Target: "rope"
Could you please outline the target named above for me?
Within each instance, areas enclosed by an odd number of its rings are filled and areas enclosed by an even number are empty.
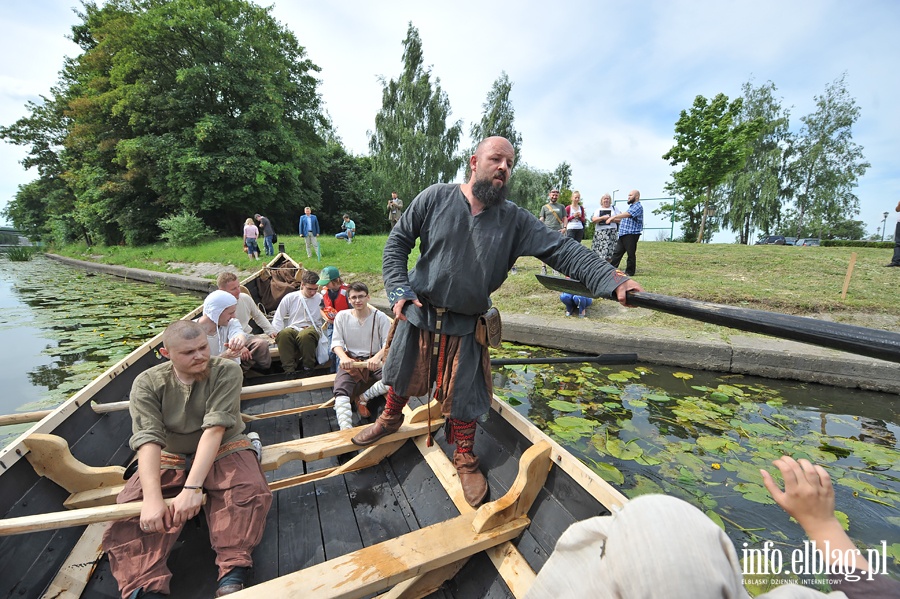
[[[348,396],[339,396],[335,398],[335,403],[334,407],[340,430],[345,430],[353,428],[350,399]]]

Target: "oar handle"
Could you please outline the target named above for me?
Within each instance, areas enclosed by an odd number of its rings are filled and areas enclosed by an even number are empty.
[[[717,325],[814,344],[838,350],[900,363],[900,334],[894,332],[765,311],[735,307],[644,292],[628,292],[629,305],[648,308]]]

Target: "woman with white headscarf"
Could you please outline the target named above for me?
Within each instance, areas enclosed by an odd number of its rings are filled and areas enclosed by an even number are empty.
[[[210,355],[232,359],[240,364],[240,353],[246,342],[246,338],[239,321],[235,317],[237,301],[234,296],[224,290],[216,290],[209,294],[203,304],[203,315],[196,320],[206,331],[210,347]]]

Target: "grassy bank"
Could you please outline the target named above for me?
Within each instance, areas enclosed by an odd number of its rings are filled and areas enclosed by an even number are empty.
[[[795,247],[789,246],[745,246],[730,244],[690,244],[647,242],[638,245],[638,269],[636,278],[649,292],[792,314],[813,315],[835,320],[894,330],[900,325],[900,304],[896,296],[900,278],[900,269],[883,268],[890,259],[890,251],[865,248]],[[170,248],[160,245],[136,248],[68,246],[54,250],[66,256],[132,267],[171,272],[173,263],[216,263],[251,270],[259,264],[249,260],[241,250],[241,242],[236,238],[215,241],[189,248]],[[287,252],[314,270],[326,265],[337,265],[347,280],[364,280],[381,297],[381,254],[386,236],[360,236],[352,244],[321,236],[322,262],[306,261],[303,240],[297,236],[283,236],[279,240],[285,244]],[[523,257],[518,263],[518,274],[510,277],[493,298],[502,311],[537,314],[561,315],[561,307],[556,296],[539,285],[533,275],[540,272],[540,261]],[[704,327],[680,318],[638,310],[623,312],[604,302],[590,311],[591,319],[614,319],[625,325],[716,331],[717,327]],[[852,253],[858,256],[846,300],[841,300],[841,292]]]

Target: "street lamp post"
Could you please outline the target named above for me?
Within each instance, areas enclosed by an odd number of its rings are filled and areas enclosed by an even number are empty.
[[[612,200],[611,205],[614,205],[615,199],[615,195],[617,191],[620,191],[617,189],[612,192]]]
[[[885,235],[886,231],[886,221],[889,214],[888,212],[884,212],[883,214],[884,220],[883,218],[882,233],[882,238],[881,240],[883,243]]]

